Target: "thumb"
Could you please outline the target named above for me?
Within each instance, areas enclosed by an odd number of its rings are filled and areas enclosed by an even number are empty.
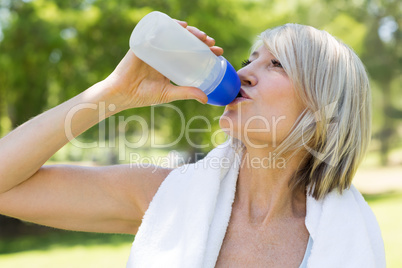
[[[168,97],[170,101],[181,100],[194,99],[204,104],[206,104],[208,100],[208,98],[206,94],[200,89],[195,87],[177,86],[170,84],[168,90]]]

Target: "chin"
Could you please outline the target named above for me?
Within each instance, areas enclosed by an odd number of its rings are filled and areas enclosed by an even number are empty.
[[[225,111],[222,115],[219,120],[219,125],[223,132],[227,134],[228,136],[239,139],[238,138],[236,134],[239,132],[238,122],[239,124],[237,116],[232,114],[231,112],[227,112],[225,109]]]

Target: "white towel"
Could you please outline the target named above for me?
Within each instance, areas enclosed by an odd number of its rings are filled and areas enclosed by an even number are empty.
[[[241,150],[232,148],[228,142],[211,151],[204,159],[196,163],[183,166],[171,172],[161,185],[145,213],[142,223],[135,238],[127,265],[128,268],[163,267],[173,268],[214,267],[222,244],[229,221],[234,198],[241,157]],[[307,195],[307,205],[306,226],[313,240],[313,247],[307,265],[312,268],[331,267],[385,267],[385,256],[383,243],[379,227],[373,213],[359,192],[352,186],[350,190],[345,190],[341,196],[334,191],[326,196],[323,200],[318,201]]]

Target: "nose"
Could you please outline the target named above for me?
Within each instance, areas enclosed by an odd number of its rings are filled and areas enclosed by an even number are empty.
[[[245,67],[241,68],[237,73],[240,79],[242,85],[249,86],[255,86],[257,83],[257,79],[255,75],[252,71],[249,65]]]

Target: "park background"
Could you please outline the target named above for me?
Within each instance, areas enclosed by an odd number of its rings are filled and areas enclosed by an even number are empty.
[[[216,44],[224,48],[226,58],[238,69],[244,59],[248,58],[249,49],[257,34],[267,28],[290,22],[310,25],[327,31],[353,48],[363,61],[369,73],[372,87],[373,104],[373,135],[369,153],[354,180],[355,184],[364,195],[377,217],[384,237],[388,267],[402,267],[402,157],[402,19],[402,2],[398,0],[226,0],[97,0],[0,0],[0,132],[2,136],[32,117],[72,97],[105,77],[111,72],[128,50],[128,42],[132,29],[143,16],[154,10],[159,10],[199,28],[215,38]],[[95,234],[52,230],[5,217],[0,217],[0,267],[124,267],[129,254],[132,236]],[[68,143],[48,163],[72,163],[83,165],[100,165],[126,163],[130,159],[121,155],[121,137],[115,133],[125,132],[125,142],[135,143],[144,131],[138,121],[120,125],[116,117],[93,127],[78,138],[82,143],[103,140],[103,146],[83,149]],[[218,122],[214,118],[222,113],[223,108],[200,104],[195,101],[178,101],[173,103],[185,116],[185,124],[194,116],[203,115],[213,123],[209,131],[191,134],[191,142],[206,145],[201,148],[194,148],[187,139],[182,138],[173,146],[155,149],[149,142],[134,151],[144,156],[152,155],[167,156],[174,150],[186,156],[189,161],[193,161],[198,153],[204,154],[213,148],[210,134],[219,129]],[[176,111],[167,107],[156,107],[153,130],[159,144],[168,144],[178,136],[182,122]],[[148,120],[152,116],[150,107],[121,112],[118,116],[128,117],[134,114]],[[207,128],[205,120],[192,120],[191,128]],[[123,148],[125,153],[131,153],[133,148]]]

